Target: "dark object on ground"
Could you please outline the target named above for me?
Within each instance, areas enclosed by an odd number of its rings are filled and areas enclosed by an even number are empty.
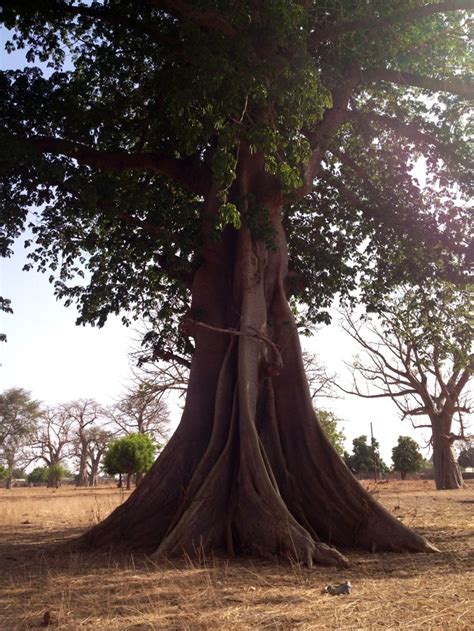
[[[57,625],[58,623],[58,619],[56,615],[51,611],[47,610],[48,611],[45,611],[41,625],[42,626],[44,627],[52,625]]]
[[[334,595],[351,594],[352,586],[350,580],[340,584],[328,585],[324,588],[323,593],[328,593],[326,594]]]

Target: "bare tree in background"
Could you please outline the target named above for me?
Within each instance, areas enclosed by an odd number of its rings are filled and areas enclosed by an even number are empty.
[[[139,336],[135,347],[130,354],[130,359],[133,366],[132,371],[134,379],[134,387],[143,383],[151,385],[158,395],[162,397],[174,392],[183,397],[187,390],[189,375],[194,348],[189,339],[183,336],[183,340],[176,341],[180,351],[173,351],[165,331],[160,333],[159,318],[157,314],[152,314],[148,321],[143,321],[141,330],[137,332]]]
[[[306,351],[302,352],[305,372],[309,387],[312,401],[323,398],[328,399],[340,398],[336,384],[336,374],[329,372],[327,368],[320,360],[317,354]]]
[[[130,354],[133,377],[131,383],[123,396],[110,410],[111,417],[120,431],[126,434],[137,433],[148,433],[161,444],[168,440],[170,418],[167,400],[170,394],[175,393],[182,397],[187,391],[193,348],[188,340],[184,341],[185,346],[178,352],[171,350],[166,332],[159,332],[159,318],[156,314],[142,323],[142,329],[138,332],[139,340]]]
[[[467,387],[474,370],[474,356],[472,352],[472,329],[468,294],[455,291],[446,285],[435,295],[425,295],[420,291],[410,291],[394,299],[392,306],[382,313],[378,325],[369,322],[359,323],[348,313],[344,314],[343,329],[363,348],[364,356],[356,358],[352,366],[353,388],[344,391],[365,398],[390,397],[400,412],[402,419],[411,417],[413,427],[430,429],[435,479],[437,489],[455,489],[463,486],[462,476],[452,446],[456,440],[465,440],[465,416],[471,409]],[[425,417],[427,422],[419,424],[413,419]],[[452,430],[455,421],[459,428],[456,433]]]
[[[20,388],[12,388],[0,393],[0,462],[5,462],[8,472],[5,488],[10,489],[13,484],[13,473],[15,469],[21,469],[27,466],[32,460],[30,448],[31,440],[42,412],[39,402],[32,399],[30,392]]]
[[[158,380],[154,381],[147,381],[141,377],[136,377],[122,398],[111,408],[110,413],[112,420],[122,433],[129,434],[135,433],[150,434],[159,442],[167,439],[169,428],[169,409],[164,399],[168,389],[162,387]]]
[[[73,436],[73,421],[62,406],[49,407],[44,410],[33,438],[32,448],[32,452],[36,460],[40,460],[49,468],[61,463],[74,455]],[[57,480],[53,480],[51,476],[48,480],[48,487],[57,484]]]
[[[88,479],[88,485],[92,487],[98,484],[99,469],[102,458],[111,440],[114,436],[114,432],[109,429],[105,426],[94,426],[85,431],[85,439],[87,442],[87,457]]]
[[[108,416],[106,410],[96,401],[92,399],[81,399],[61,405],[62,409],[67,418],[71,421],[71,425],[73,433],[73,440],[75,448],[75,455],[78,460],[79,466],[77,481],[77,486],[88,486],[89,482],[88,463],[88,454],[91,438],[91,430],[108,422]]]

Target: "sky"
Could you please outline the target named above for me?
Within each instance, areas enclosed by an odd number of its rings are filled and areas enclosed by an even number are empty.
[[[119,317],[111,317],[102,329],[74,325],[77,314],[74,307],[66,308],[56,300],[47,276],[33,271],[23,273],[22,268],[26,261],[23,239],[19,239],[12,259],[0,259],[0,295],[12,299],[13,315],[0,313],[0,333],[7,333],[8,342],[0,344],[0,392],[11,387],[20,387],[31,391],[33,397],[49,405],[81,398],[93,398],[106,405],[114,402],[119,398],[131,376],[128,356],[136,336],[134,330],[123,326]],[[341,425],[347,438],[346,447],[351,452],[352,439],[363,434],[370,436],[370,422],[381,449],[381,453],[387,464],[391,464],[391,450],[400,435],[410,435],[424,446],[428,437],[425,430],[413,430],[409,421],[400,422],[395,404],[388,400],[369,400],[347,395],[338,400],[320,400],[320,406],[333,411],[342,420]],[[357,349],[356,345],[334,325],[320,329],[313,338],[304,340],[304,347],[318,354],[320,361],[328,366],[329,372],[336,372],[342,377],[345,372],[344,362],[350,362]],[[7,56],[3,49],[8,34],[4,31],[0,35],[0,68],[25,66],[23,56],[17,53]],[[180,412],[178,405],[171,402],[171,416],[174,427],[178,423]]]

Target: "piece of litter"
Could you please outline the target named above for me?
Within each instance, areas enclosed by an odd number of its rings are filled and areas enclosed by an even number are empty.
[[[336,595],[351,594],[352,586],[350,581],[345,581],[344,583],[331,585],[331,583],[324,588],[323,592],[332,595]]]

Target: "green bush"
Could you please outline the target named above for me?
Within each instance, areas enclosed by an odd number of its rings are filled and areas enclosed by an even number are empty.
[[[27,474],[27,479],[28,483],[33,484],[46,484],[48,480],[48,467],[37,467]]]
[[[0,465],[0,481],[6,480],[9,474],[9,469],[8,469],[2,465]]]
[[[69,470],[59,463],[57,463],[47,468],[47,478],[48,486],[57,488],[60,484],[63,479],[69,475]]]
[[[130,488],[130,479],[132,475],[144,473],[150,469],[153,463],[156,449],[156,445],[152,438],[145,434],[136,433],[112,441],[104,455],[103,466],[103,470],[110,475],[125,474],[127,477],[127,488]]]

